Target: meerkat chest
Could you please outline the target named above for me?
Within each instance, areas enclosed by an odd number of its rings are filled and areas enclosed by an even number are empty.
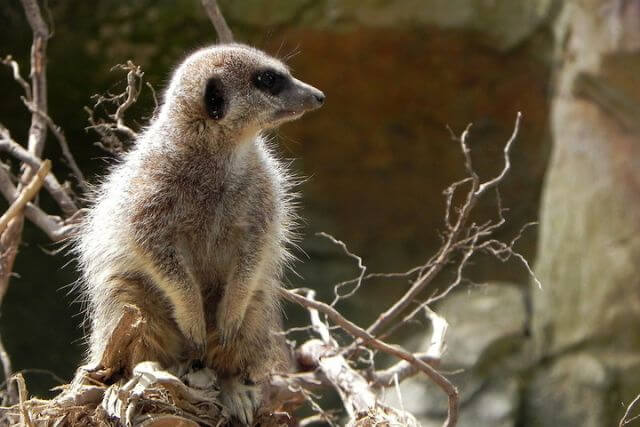
[[[254,166],[245,170],[226,174],[217,185],[207,184],[199,191],[194,194],[192,211],[194,252],[205,263],[218,270],[226,270],[233,262],[233,258],[247,246],[258,240],[272,228],[273,222],[277,220],[275,213],[277,209],[276,188],[277,183],[260,167]]]

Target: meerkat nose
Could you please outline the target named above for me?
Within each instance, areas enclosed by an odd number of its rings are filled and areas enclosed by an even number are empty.
[[[314,94],[314,96],[317,102],[321,105],[324,103],[325,99],[326,98],[324,93],[319,91],[317,92],[319,93]]]

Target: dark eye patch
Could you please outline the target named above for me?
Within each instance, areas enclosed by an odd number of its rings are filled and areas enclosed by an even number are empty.
[[[267,69],[256,72],[253,76],[252,81],[255,87],[272,95],[277,95],[289,84],[289,80],[287,76],[273,69]]]
[[[216,120],[219,120],[224,117],[226,108],[226,102],[223,83],[219,78],[213,77],[208,80],[205,88],[204,101],[206,110],[209,117]]]

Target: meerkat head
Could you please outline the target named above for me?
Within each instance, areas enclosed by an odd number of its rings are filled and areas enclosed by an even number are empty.
[[[168,89],[163,109],[179,114],[182,122],[200,129],[228,129],[239,132],[258,132],[265,129],[273,128],[285,122],[299,118],[306,112],[318,108],[323,104],[325,97],[321,91],[293,77],[287,67],[281,62],[256,49],[240,44],[214,46],[199,50],[187,58],[175,71]]]

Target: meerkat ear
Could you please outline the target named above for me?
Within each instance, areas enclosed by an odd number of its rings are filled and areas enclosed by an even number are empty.
[[[225,97],[223,83],[218,77],[212,77],[207,82],[205,90],[204,100],[207,113],[209,117],[215,120],[219,120],[223,118],[226,112],[226,107],[227,103]]]

